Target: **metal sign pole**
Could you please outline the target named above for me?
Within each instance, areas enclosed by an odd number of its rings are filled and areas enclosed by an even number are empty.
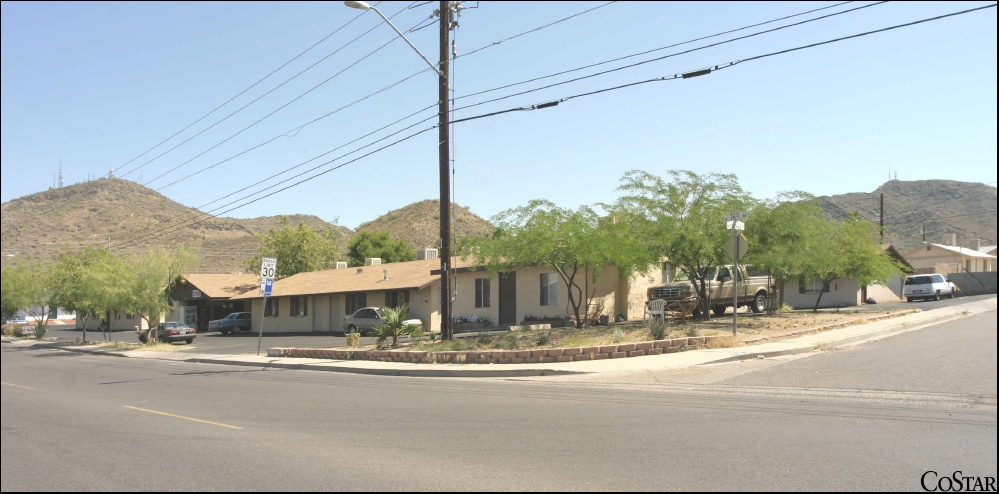
[[[739,291],[742,280],[739,279],[739,246],[739,231],[733,224],[733,229],[735,250],[734,263],[733,282],[733,336],[737,335],[737,327],[738,303]]]
[[[266,297],[266,293],[263,297],[263,302],[262,306],[261,319],[259,328],[258,341],[257,355],[261,354],[260,353],[261,344],[262,336],[263,332],[264,322],[266,311],[267,295]]]

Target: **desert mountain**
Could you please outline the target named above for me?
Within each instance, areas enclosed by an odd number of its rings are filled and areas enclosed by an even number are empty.
[[[280,225],[280,216],[242,219],[215,217],[177,203],[146,187],[125,179],[99,179],[28,195],[0,205],[2,224],[0,231],[4,265],[19,255],[31,255],[46,259],[54,258],[65,247],[75,250],[88,245],[109,246],[115,252],[142,252],[152,245],[174,246],[185,244],[193,246],[200,254],[201,264],[191,271],[214,273],[247,271],[245,260],[258,254],[258,244],[254,237]],[[388,213],[361,226],[359,230],[388,231],[394,239],[406,239],[417,249],[436,246],[439,235],[439,201],[422,201]],[[463,207],[455,205],[452,215],[456,237],[492,233],[492,226]],[[342,234],[341,250],[345,251],[347,243],[354,232],[311,215],[287,215],[289,223],[293,226],[303,223],[319,230],[333,228]]]
[[[884,201],[884,242],[893,244],[903,254],[910,252],[923,244],[925,234],[925,242],[952,245],[952,235],[956,235],[956,244],[976,250],[979,242],[983,245],[995,245],[997,222],[997,188],[986,184],[945,180],[930,180],[910,181],[890,180],[871,193],[853,193],[820,197],[819,203],[827,216],[834,218],[846,218],[849,213],[856,212],[863,218],[879,225],[882,193]]]
[[[66,246],[75,250],[87,245],[109,245],[116,252],[141,252],[151,245],[175,246],[185,243],[199,249],[202,262],[193,272],[246,272],[245,260],[259,253],[254,236],[280,226],[279,216],[244,219],[214,217],[175,202],[150,189],[125,179],[99,179],[29,195],[1,204],[2,226],[0,230],[4,265],[21,254],[52,258]],[[829,217],[844,218],[853,211],[878,225],[882,193],[884,197],[884,240],[905,253],[919,247],[924,239],[933,243],[950,243],[950,234],[956,235],[956,244],[976,249],[978,243],[994,245],[996,241],[996,188],[982,184],[944,180],[905,181],[891,180],[871,193],[852,193],[819,198],[820,205]],[[439,201],[425,200],[389,212],[358,227],[357,231],[387,231],[395,239],[406,239],[416,249],[439,246]],[[491,225],[462,206],[454,205],[452,210],[453,238],[490,235],[494,229]],[[317,229],[336,228],[344,236],[340,248],[345,250],[348,241],[355,232],[310,215],[290,215],[288,221],[295,227],[302,222]]]

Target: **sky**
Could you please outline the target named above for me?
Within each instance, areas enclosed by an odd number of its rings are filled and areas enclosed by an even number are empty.
[[[873,191],[888,180],[944,179],[996,185],[996,8],[989,2],[498,2],[464,2],[451,37],[457,57],[450,63],[452,200],[483,219],[542,198],[569,209],[614,202],[622,176],[630,170],[736,174],[740,185],[756,199],[770,199],[787,190],[822,196]],[[350,228],[418,201],[440,198],[438,74],[426,62],[439,60],[440,33],[434,11],[440,2],[372,2],[377,11],[352,9],[339,2],[6,2],[2,2],[0,98],[0,195],[5,202],[59,185],[60,169],[64,186],[112,175],[137,182],[181,204],[224,217],[247,218],[307,213]],[[905,26],[914,22],[990,5],[985,9]],[[680,75],[715,67],[711,74],[685,78]],[[406,35],[401,38],[377,13]]]

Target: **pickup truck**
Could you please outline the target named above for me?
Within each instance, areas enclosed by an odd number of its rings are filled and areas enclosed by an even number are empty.
[[[770,293],[767,276],[749,276],[744,266],[739,264],[737,280],[733,282],[731,274],[734,265],[723,265],[706,268],[706,287],[711,310],[716,315],[723,315],[727,308],[733,306],[733,290],[738,289],[737,307],[747,306],[755,313],[760,313],[766,310],[768,297]],[[664,299],[667,303],[695,298],[699,295],[699,289],[686,275],[681,273],[671,282],[650,287],[647,291],[647,300]],[[694,314],[699,315],[699,308]]]
[[[220,332],[223,334],[243,332],[248,332],[252,330],[251,319],[251,312],[236,312],[229,314],[222,319],[210,321],[208,325],[208,331],[213,332]]]

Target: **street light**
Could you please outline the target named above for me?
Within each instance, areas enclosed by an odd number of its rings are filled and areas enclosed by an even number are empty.
[[[449,340],[453,338],[453,330],[451,310],[451,286],[449,274],[451,257],[450,220],[450,165],[449,149],[450,145],[449,128],[449,86],[448,82],[449,60],[448,46],[449,41],[451,4],[448,0],[441,0],[439,9],[440,21],[440,59],[439,68],[430,62],[378,9],[363,1],[344,1],[345,6],[357,9],[375,11],[438,74],[439,84],[439,136],[440,214],[440,228],[441,248],[440,252],[441,268],[441,297],[442,339]]]

